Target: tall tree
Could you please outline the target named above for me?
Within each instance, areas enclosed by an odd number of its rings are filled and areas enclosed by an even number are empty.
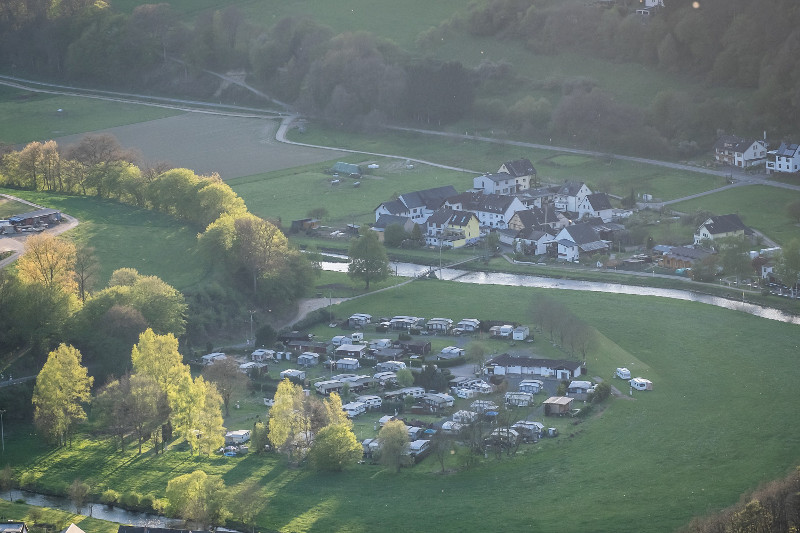
[[[50,289],[58,289],[68,293],[73,293],[76,288],[74,267],[75,263],[76,247],[70,242],[46,233],[41,233],[27,238],[25,242],[25,252],[18,262],[18,269],[21,280],[28,283],[38,283]]]
[[[206,367],[203,371],[203,375],[205,379],[215,384],[223,402],[226,416],[229,416],[229,403],[234,390],[244,387],[247,382],[247,376],[240,371],[238,362],[232,358],[226,358]]]
[[[408,434],[405,424],[399,420],[393,420],[386,423],[379,432],[378,437],[380,444],[380,463],[395,472],[399,471],[402,455],[406,448],[408,443]]]
[[[46,362],[38,375],[33,395],[34,413],[34,423],[39,431],[45,434],[50,440],[59,445],[65,445],[71,429],[75,423],[87,419],[82,404],[89,401],[93,378],[88,376],[86,368],[81,365],[81,353],[74,347],[62,344],[58,348],[50,353]]]
[[[350,259],[348,274],[351,278],[364,281],[367,291],[371,281],[381,281],[387,278],[389,274],[389,262],[385,248],[379,241],[376,233],[369,229],[364,229],[359,236],[351,241],[348,254]]]
[[[76,248],[74,267],[74,277],[77,284],[78,295],[81,301],[85,303],[87,293],[92,287],[92,283],[96,277],[99,270],[99,264],[94,253],[94,248],[89,246],[80,246]]]
[[[309,459],[314,467],[319,470],[340,471],[350,465],[354,464],[363,457],[363,450],[350,427],[342,424],[331,424],[321,429],[315,437],[314,442],[309,453]]]
[[[296,441],[306,424],[302,422],[303,412],[303,392],[301,387],[291,383],[288,379],[284,379],[279,385],[274,396],[274,403],[270,410],[270,415],[268,423],[269,431],[269,439],[275,448],[284,450],[291,462]]]
[[[259,277],[279,267],[285,259],[288,246],[288,242],[284,234],[273,224],[257,217],[251,215],[234,219],[234,224],[236,237],[234,246],[240,261],[246,270],[251,273],[253,284],[253,293],[257,293],[257,284]]]

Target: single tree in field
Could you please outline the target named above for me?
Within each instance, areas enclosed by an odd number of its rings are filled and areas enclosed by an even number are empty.
[[[139,342],[133,346],[131,354],[132,364],[134,373],[149,376],[154,380],[169,398],[174,395],[178,386],[184,377],[189,375],[189,367],[183,363],[181,355],[178,351],[178,341],[172,334],[158,335],[149,328],[139,336]]]
[[[386,423],[379,432],[378,437],[380,444],[380,453],[379,455],[380,463],[395,472],[399,471],[402,455],[406,448],[408,443],[408,434],[405,424],[399,420],[393,420]]]
[[[208,381],[213,382],[222,398],[226,416],[229,416],[229,405],[231,397],[234,391],[245,386],[247,382],[247,376],[239,370],[239,366],[235,359],[231,358],[226,358],[206,367],[203,371],[203,375]]]
[[[348,254],[351,261],[348,268],[348,274],[351,278],[364,281],[366,290],[369,290],[370,281],[381,281],[387,278],[389,274],[389,262],[385,248],[378,240],[377,234],[369,228],[361,231],[360,236],[352,240],[350,246]]]
[[[59,445],[65,445],[71,429],[75,423],[86,419],[86,414],[81,404],[89,401],[93,378],[88,376],[86,368],[81,365],[81,353],[75,348],[62,343],[56,350],[52,351],[37,378],[33,394],[34,414],[34,423],[37,429],[46,435],[50,440]]]
[[[343,424],[331,424],[321,429],[315,436],[314,441],[309,453],[310,462],[317,470],[340,471],[346,467],[355,463],[363,457],[363,451],[351,428]]]
[[[90,290],[99,270],[99,264],[94,254],[94,248],[89,246],[81,246],[76,249],[74,269],[75,280],[77,284],[78,295],[82,302],[84,302],[88,291]]]
[[[75,267],[76,248],[72,243],[45,233],[27,237],[25,244],[25,252],[17,262],[20,279],[24,282],[39,284],[51,289],[58,289],[68,293],[74,293],[76,288],[74,267]]]
[[[200,470],[176,477],[168,482],[165,495],[168,502],[167,513],[198,524],[204,529],[208,525],[222,523],[230,514],[228,507],[229,494],[221,478],[210,476]]]

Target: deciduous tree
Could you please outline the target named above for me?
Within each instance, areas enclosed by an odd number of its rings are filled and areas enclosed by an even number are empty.
[[[351,428],[347,425],[341,424],[331,424],[321,429],[315,436],[314,442],[309,453],[309,459],[316,470],[340,471],[350,465],[354,464],[363,457],[363,451]]]
[[[168,482],[165,495],[168,502],[167,512],[172,516],[180,517],[186,520],[195,522],[204,528],[208,525],[222,523],[230,514],[228,507],[228,492],[221,478],[209,476],[201,470],[195,470],[194,472],[176,477]]]
[[[408,435],[405,424],[399,420],[393,420],[386,423],[379,432],[378,437],[380,444],[380,453],[379,455],[380,463],[395,472],[399,471],[401,463],[401,457],[407,446],[408,442]]]
[[[50,352],[47,361],[38,375],[33,395],[34,413],[34,422],[37,428],[56,444],[65,445],[71,429],[75,423],[87,419],[82,404],[89,401],[93,378],[88,376],[86,368],[81,365],[81,353],[72,346],[62,344],[55,350]]]
[[[351,261],[348,268],[348,274],[351,278],[364,281],[367,291],[371,281],[381,281],[387,278],[389,274],[389,262],[385,248],[378,240],[377,234],[369,228],[361,231],[360,237],[352,239],[348,254]]]
[[[57,289],[69,293],[74,293],[76,288],[74,267],[75,263],[76,250],[75,245],[70,242],[46,233],[41,233],[27,238],[25,242],[25,252],[18,262],[18,272],[22,281],[28,283],[38,283],[50,289]]]

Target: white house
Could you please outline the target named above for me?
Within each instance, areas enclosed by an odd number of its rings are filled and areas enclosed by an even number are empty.
[[[767,173],[774,172],[795,173],[800,172],[800,144],[781,143],[778,149],[768,152],[768,159],[766,163]]]
[[[519,192],[517,188],[517,179],[507,173],[497,173],[495,174],[486,174],[473,178],[473,188],[487,195],[511,195]]]
[[[467,211],[475,214],[481,226],[493,228],[506,228],[513,215],[518,211],[524,210],[525,206],[518,198],[511,196],[488,195],[466,192],[450,198],[445,202],[446,206],[454,210]]]
[[[715,160],[720,164],[735,166],[741,168],[746,168],[765,163],[767,155],[767,149],[765,143],[761,141],[750,139],[746,139],[731,135],[723,135],[717,141],[714,146],[715,154]]]
[[[530,160],[524,158],[505,162],[499,167],[498,173],[506,173],[514,177],[516,184],[516,193],[527,191],[530,187],[531,180],[537,175],[537,171],[533,166]]]
[[[585,196],[579,203],[577,212],[580,218],[586,215],[593,217],[599,217],[605,223],[611,222],[613,217],[614,212],[608,197],[605,193],[594,193]]]
[[[581,223],[564,227],[554,238],[558,246],[558,259],[563,261],[572,262],[578,261],[582,253],[589,254],[606,252],[609,247],[608,242],[601,239],[594,226],[588,223]]]
[[[566,211],[576,213],[578,212],[578,207],[585,197],[593,193],[584,182],[568,181],[557,189],[554,195],[554,205],[557,210],[562,211]]]
[[[549,245],[554,242],[554,236],[544,231],[534,229],[520,233],[517,238],[517,252],[524,253],[536,256],[546,254]]]
[[[741,220],[737,214],[728,214],[726,215],[720,215],[711,217],[701,224],[694,235],[694,244],[698,244],[705,240],[712,240],[728,237],[733,237],[744,236],[752,232]]]
[[[452,185],[440,187],[407,193],[400,195],[397,200],[388,201],[381,204],[375,209],[375,218],[376,222],[379,220],[380,216],[386,214],[390,215],[407,216],[416,224],[424,224],[429,216],[443,205],[445,199],[459,194]]]

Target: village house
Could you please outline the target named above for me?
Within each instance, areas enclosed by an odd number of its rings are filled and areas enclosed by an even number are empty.
[[[579,202],[577,212],[579,217],[589,216],[592,217],[599,217],[605,223],[610,222],[613,217],[613,208],[608,197],[605,193],[594,193],[586,196]]]
[[[761,164],[766,161],[767,153],[767,149],[764,142],[752,139],[746,139],[731,135],[722,135],[714,145],[715,159],[718,164],[734,166],[741,168],[747,168]]]
[[[445,205],[451,209],[472,212],[478,219],[480,226],[492,228],[506,228],[511,218],[517,211],[524,210],[525,207],[520,200],[512,196],[485,195],[467,192],[448,198]]]
[[[541,359],[524,356],[514,356],[504,353],[487,360],[485,370],[485,374],[504,375],[515,374],[539,376],[549,378],[555,378],[561,380],[570,380],[585,374],[585,369],[582,363],[576,361]]]
[[[568,181],[556,189],[553,200],[556,210],[561,211],[566,211],[574,213],[578,213],[578,207],[583,200],[592,192],[585,183],[576,181]]]
[[[533,229],[526,232],[520,232],[516,239],[517,245],[516,252],[536,256],[548,254],[548,249],[555,241],[554,236],[544,231]]]
[[[451,248],[455,249],[478,242],[480,235],[480,224],[477,217],[474,213],[443,208],[436,211],[427,219],[425,227],[425,239],[428,246]]]
[[[766,163],[766,168],[768,173],[774,172],[795,173],[800,172],[800,144],[781,143],[778,149],[767,152],[769,158]]]
[[[375,220],[378,221],[382,214],[395,215],[410,217],[415,224],[424,224],[429,216],[434,212],[443,206],[446,199],[459,194],[451,184],[446,186],[407,193],[400,195],[397,200],[381,203],[375,210]]]
[[[533,189],[529,189],[515,195],[527,208],[531,208],[535,207],[542,208],[548,205],[552,205],[555,197],[555,191],[553,187],[540,187]]]
[[[532,207],[516,212],[509,221],[508,228],[522,231],[536,229],[545,229],[549,228],[553,229],[558,227],[559,219],[557,214],[554,208],[550,206],[543,207]]]
[[[514,177],[507,173],[491,173],[473,178],[473,190],[486,195],[511,195],[517,192],[517,183]]]
[[[744,224],[737,214],[722,215],[712,216],[700,225],[694,235],[694,244],[699,244],[705,240],[714,240],[729,237],[738,237],[752,234],[752,230],[746,226]]]
[[[590,255],[596,253],[605,253],[609,248],[609,243],[601,239],[600,236],[593,225],[589,223],[581,223],[565,227],[555,236],[554,240],[557,244],[557,258],[562,261],[575,262],[579,260],[581,253]]]
[[[506,173],[512,176],[516,181],[516,193],[523,192],[529,189],[532,181],[536,181],[537,172],[530,160],[524,158],[505,162],[499,168],[498,173]]]

